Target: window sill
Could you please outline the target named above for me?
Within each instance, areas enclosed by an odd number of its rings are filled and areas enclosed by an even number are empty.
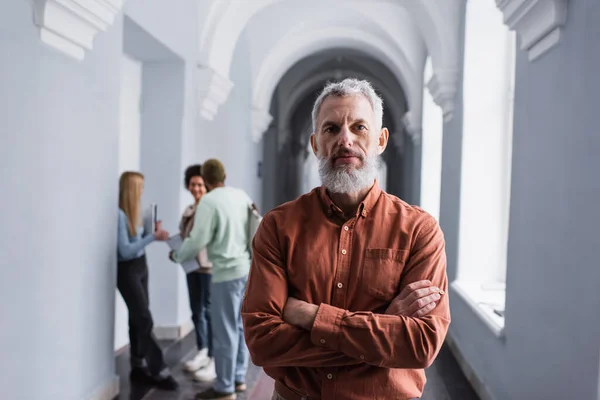
[[[454,281],[451,285],[452,290],[461,297],[492,332],[497,338],[504,338],[505,333],[504,331],[505,321],[504,317],[497,314],[494,310],[500,308],[503,312],[505,301],[505,290],[496,288],[484,288],[480,283],[464,281]]]

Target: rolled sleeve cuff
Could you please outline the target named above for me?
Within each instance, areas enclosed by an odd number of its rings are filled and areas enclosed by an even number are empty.
[[[317,312],[311,331],[311,341],[315,346],[328,348],[337,351],[339,348],[339,341],[341,330],[341,322],[345,311],[327,304],[321,304]]]

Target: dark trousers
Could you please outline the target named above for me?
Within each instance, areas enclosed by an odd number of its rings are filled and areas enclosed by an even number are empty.
[[[192,320],[194,324],[198,351],[208,347],[208,356],[213,358],[212,333],[212,327],[210,311],[210,288],[212,275],[203,273],[192,272],[187,275],[187,281],[190,305],[192,313]]]
[[[127,261],[118,262],[117,286],[128,308],[129,314],[129,328],[131,363],[132,367],[142,367],[145,359],[150,375],[157,376],[166,368],[162,352],[153,335],[153,321],[149,307],[148,284],[148,269],[145,256]]]

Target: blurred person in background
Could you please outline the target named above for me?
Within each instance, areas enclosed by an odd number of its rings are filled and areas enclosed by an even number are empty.
[[[249,211],[253,204],[249,196],[241,189],[225,186],[226,173],[223,164],[214,158],[206,161],[202,166],[202,175],[208,191],[196,208],[194,226],[178,251],[171,252],[170,256],[173,261],[178,263],[195,258],[203,248],[207,248],[209,258],[213,265],[211,292],[211,308],[213,335],[213,344],[216,378],[207,372],[205,376],[199,372],[195,375],[197,380],[214,381],[213,387],[196,395],[197,400],[233,400],[237,398],[236,394],[247,389],[245,382],[249,357],[245,341],[240,310],[250,267],[249,231],[248,233]]]
[[[127,306],[129,314],[130,359],[131,363],[130,381],[151,385],[166,390],[176,390],[178,386],[165,363],[162,351],[153,335],[153,321],[149,306],[148,281],[148,268],[144,249],[149,244],[155,241],[166,241],[169,236],[168,232],[162,229],[160,221],[157,223],[155,232],[145,232],[141,222],[141,198],[144,186],[144,178],[142,174],[137,172],[125,172],[121,175],[119,187],[118,239],[117,250],[118,259],[117,276],[117,286]]]
[[[216,376],[212,348],[212,330],[210,312],[210,289],[212,273],[212,263],[209,261],[206,248],[202,248],[196,257],[200,268],[187,274],[187,281],[190,305],[195,331],[198,353],[189,361],[184,364],[184,369],[190,372],[197,373],[200,379]],[[183,213],[179,227],[182,240],[188,237],[194,225],[196,210],[200,201],[207,191],[201,172],[201,165],[191,165],[186,170],[184,176],[184,186],[194,198],[194,203],[188,206]]]

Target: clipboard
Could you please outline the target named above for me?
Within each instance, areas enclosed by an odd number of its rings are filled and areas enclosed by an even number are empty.
[[[143,218],[143,226],[145,234],[150,234],[156,232],[157,220],[157,203],[151,203],[149,207],[144,211]]]
[[[196,257],[195,257],[190,260],[184,262],[180,264],[186,274],[190,273],[199,269],[200,265]],[[180,233],[171,237],[166,241],[171,250],[176,251],[180,249],[183,242]]]

